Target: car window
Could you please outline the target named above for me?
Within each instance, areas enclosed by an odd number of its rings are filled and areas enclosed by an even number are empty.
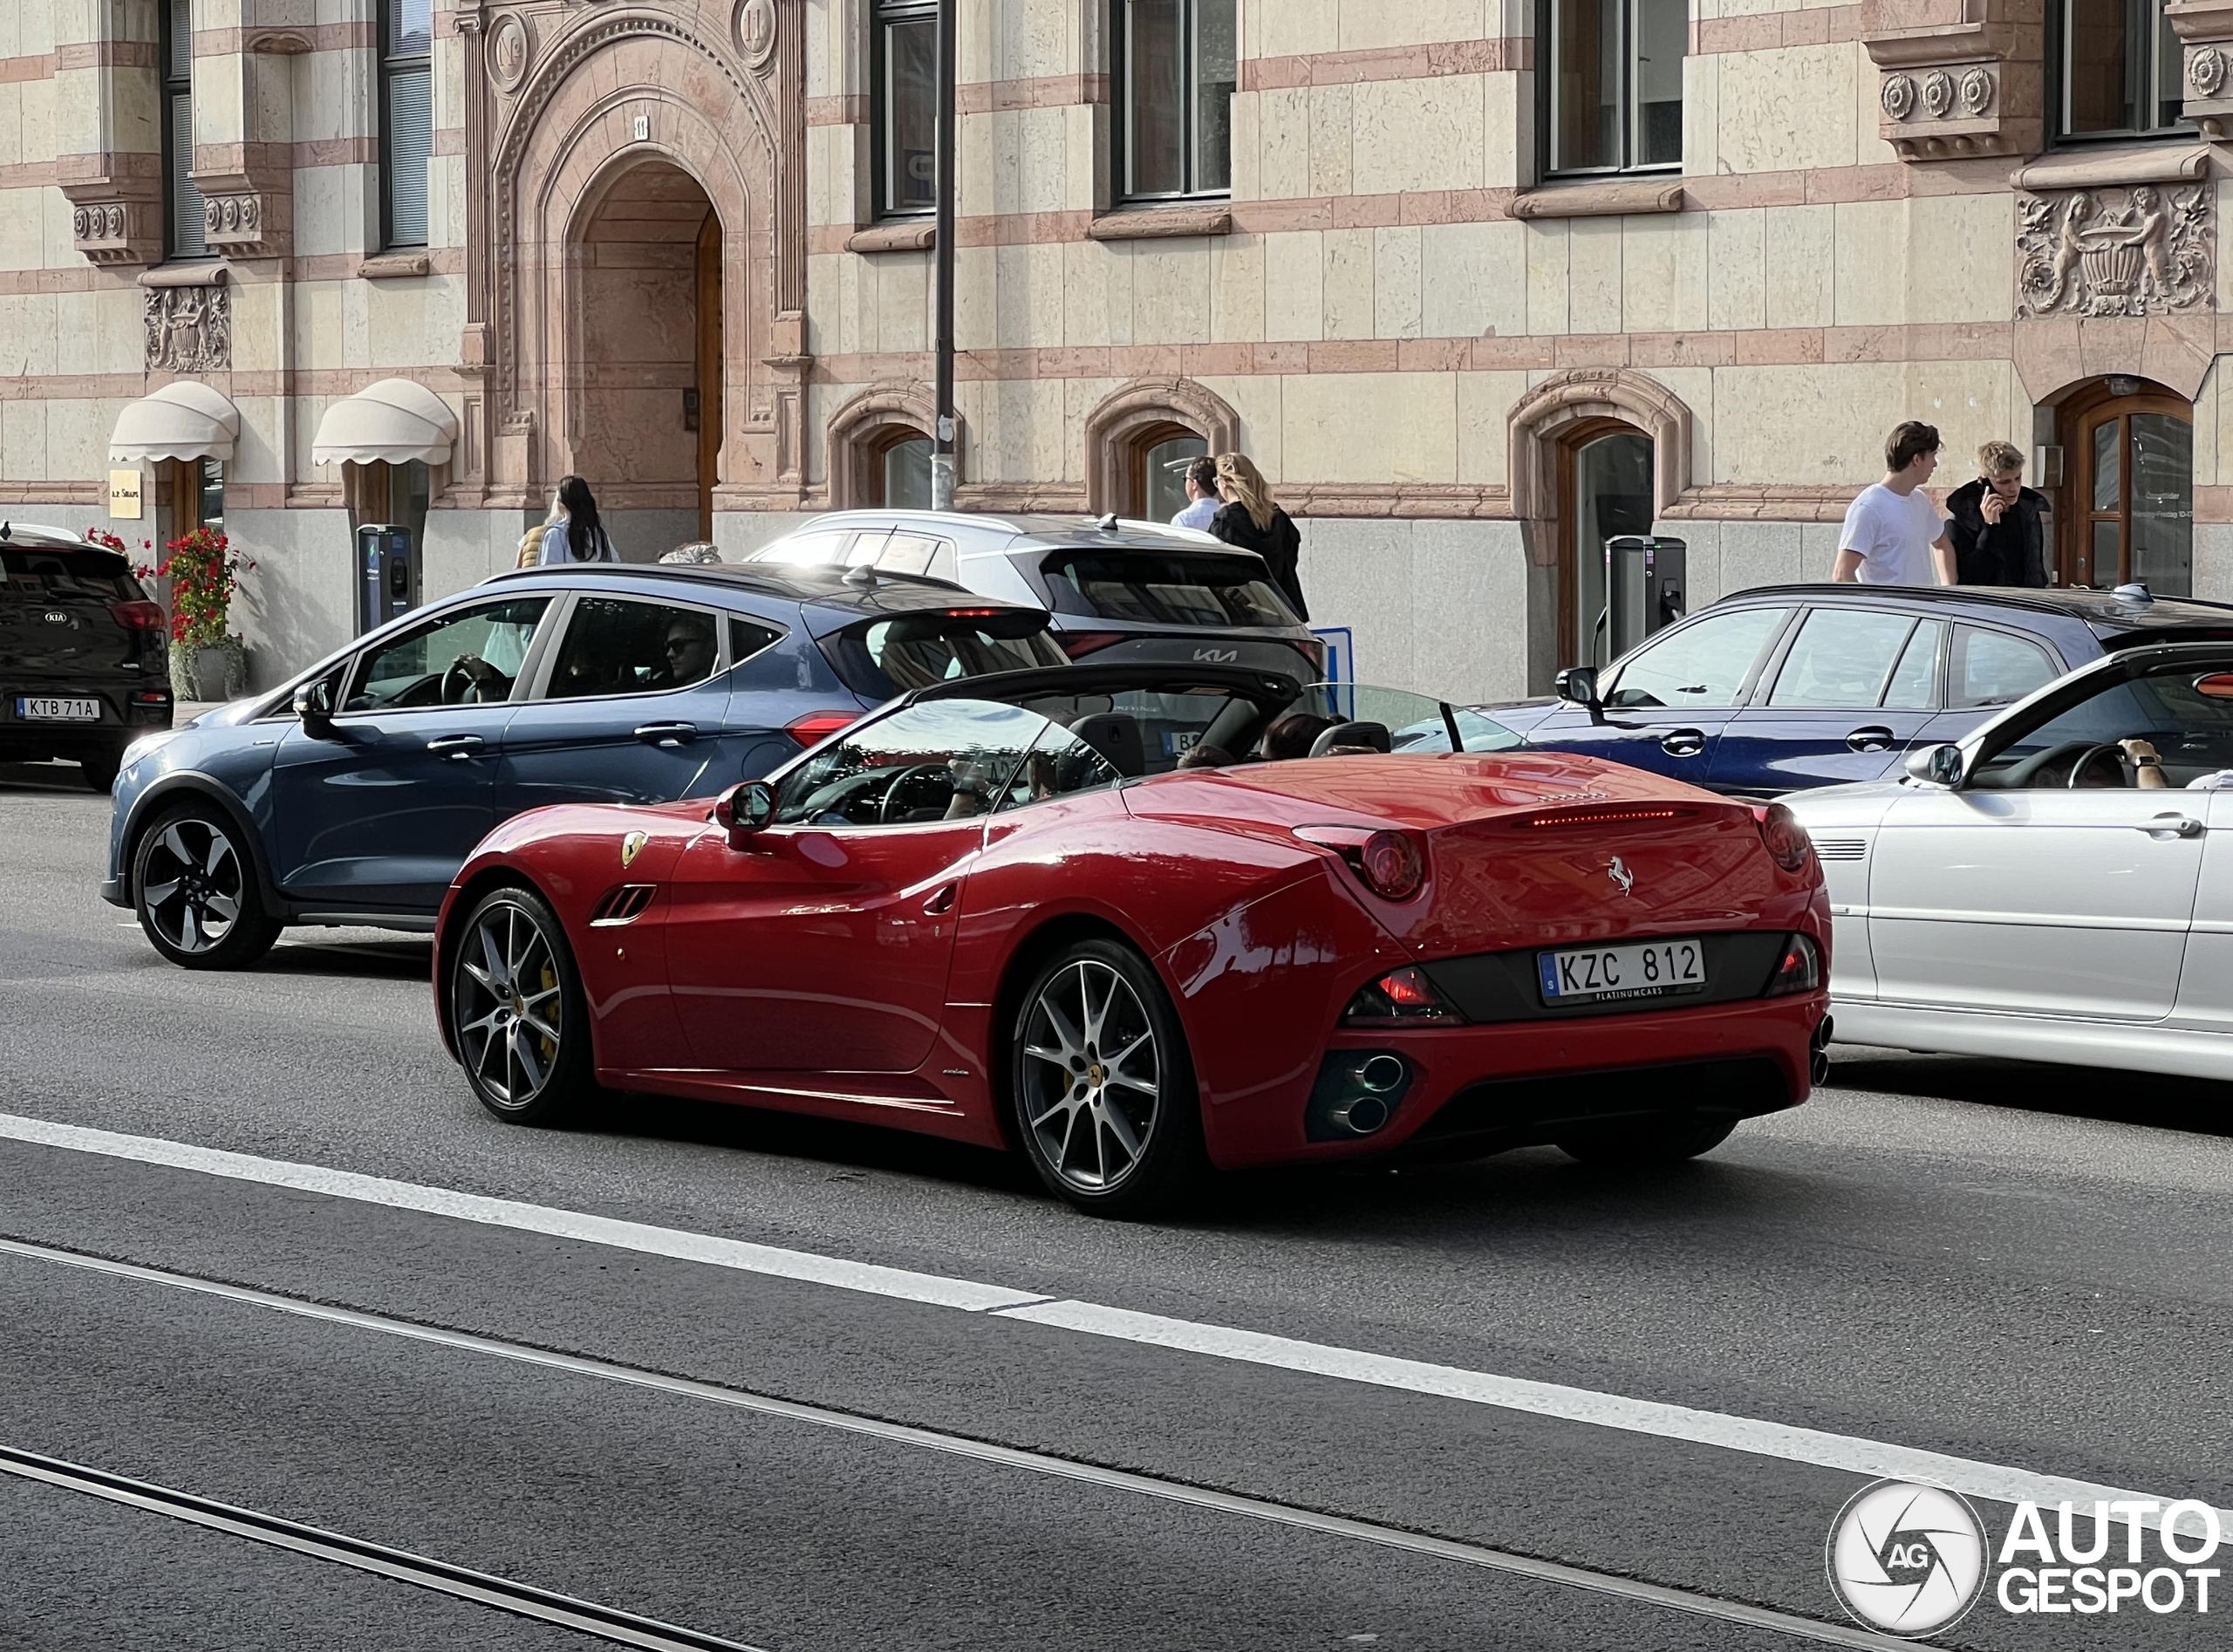
[[[1118,784],[1126,776],[1105,750],[1106,742],[1096,744],[1097,719],[1087,718],[1076,731],[1050,721],[1014,774],[998,807],[1003,811],[1055,798]]]
[[[0,573],[4,573],[4,589],[10,594],[42,602],[59,597],[90,597],[105,602],[141,600],[146,595],[133,577],[129,562],[122,556],[106,550],[10,546],[0,550]]]
[[[952,580],[958,571],[953,543],[939,536],[894,530],[876,552],[876,565],[881,569],[898,573],[921,575]]]
[[[2127,739],[2146,740],[2157,750],[2166,783],[2174,788],[2233,767],[2233,673],[2200,671],[2190,666],[2107,686],[2060,712],[2016,729],[1997,731],[1970,783],[1984,788],[2067,788],[2075,770],[2079,787],[2130,785],[2129,774],[2118,761],[2114,751],[2099,753]]]
[[[1915,621],[1909,616],[1865,610],[1827,607],[1810,611],[1779,670],[1767,704],[1785,708],[1858,708],[1876,707]]]
[[[1946,625],[1939,620],[1920,621],[1905,645],[1883,700],[1884,707],[1892,709],[1933,709],[1937,704],[1937,661]]]
[[[1961,709],[2011,704],[2044,686],[2060,673],[2045,651],[2036,644],[2001,632],[1963,625],[1955,628],[1950,673],[1950,706]]]
[[[1309,687],[1303,707],[1320,718],[1380,724],[1390,730],[1393,751],[1431,753],[1451,751],[1451,738],[1443,701],[1415,692],[1369,685],[1321,683]],[[1470,707],[1449,707],[1448,718],[1456,723],[1463,751],[1492,752],[1515,749],[1526,743],[1519,734]]]
[[[1224,628],[1286,628],[1301,625],[1257,558],[1212,552],[1198,554],[1145,550],[1062,550],[1048,556],[1040,563],[1054,608],[1069,615]]]
[[[1048,696],[1030,700],[1030,707],[1089,741],[1128,776],[1167,773],[1205,747],[1212,749],[1192,759],[1196,763],[1232,763],[1247,756],[1268,718],[1256,703],[1222,691],[1205,689],[1196,692],[1128,690],[1114,693]]]
[[[1763,653],[1780,631],[1791,611],[1784,608],[1762,608],[1706,616],[1649,643],[1621,666],[1605,704],[1621,708],[1670,707],[1684,710],[1733,707]]]
[[[701,610],[638,599],[599,597],[580,598],[569,618],[543,694],[550,700],[659,692],[701,683],[720,669],[720,643],[714,616]]]
[[[773,821],[778,824],[875,826],[968,818],[988,813],[1008,788],[1025,755],[1048,729],[1048,719],[1019,707],[964,700],[932,701],[904,708],[816,753],[782,782]]]
[[[1046,616],[1037,609],[969,609],[950,612],[931,611],[856,623],[820,639],[819,646],[842,682],[866,699],[880,702],[910,690],[957,679],[1006,671],[1066,665],[1069,659],[1048,631]]]
[[[751,659],[779,641],[784,633],[776,628],[733,616],[728,620],[730,645],[730,664],[734,665]]]
[[[362,655],[343,710],[352,712],[496,702],[510,699],[531,640],[550,599],[536,596],[479,606],[421,624]]]
[[[843,531],[823,530],[794,534],[748,555],[747,562],[809,566],[834,564],[842,561],[850,533]]]

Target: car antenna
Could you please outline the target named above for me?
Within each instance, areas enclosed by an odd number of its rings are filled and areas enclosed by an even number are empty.
[[[876,569],[872,563],[864,563],[852,567],[843,576],[843,583],[863,588],[872,588],[877,583]]]
[[[1100,531],[1113,532],[1117,529],[1119,518],[1114,510],[1103,515],[1096,520],[1096,526]]]

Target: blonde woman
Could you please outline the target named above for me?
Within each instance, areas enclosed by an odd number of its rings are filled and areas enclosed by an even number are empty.
[[[1309,617],[1298,575],[1300,534],[1289,515],[1273,501],[1268,486],[1257,467],[1244,454],[1232,452],[1217,456],[1218,490],[1224,502],[1209,525],[1209,531],[1219,540],[1262,556],[1275,584],[1301,620]]]

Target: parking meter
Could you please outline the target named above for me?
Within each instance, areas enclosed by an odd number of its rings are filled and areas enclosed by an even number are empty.
[[[361,635],[416,606],[417,571],[411,533],[407,528],[392,524],[364,524],[357,529],[358,570],[358,629]]]
[[[1686,543],[1678,539],[1639,536],[1619,536],[1605,541],[1605,577],[1608,604],[1609,658],[1617,659],[1659,629],[1682,618],[1687,608]]]

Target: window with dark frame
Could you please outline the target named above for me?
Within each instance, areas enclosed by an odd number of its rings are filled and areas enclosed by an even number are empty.
[[[190,176],[195,162],[195,125],[192,94],[193,29],[190,0],[164,0],[160,44],[165,240],[167,256],[182,258],[207,256],[203,195]]]
[[[2193,127],[2182,119],[2184,66],[2182,46],[2164,15],[2163,0],[2054,0],[2050,9],[2053,36],[2049,51],[2056,83],[2051,106],[2056,139],[2071,142],[2192,133]]]
[[[432,0],[382,0],[380,34],[383,243],[386,247],[415,247],[428,244],[428,167],[432,141]]]
[[[876,0],[873,10],[871,58],[873,135],[877,156],[874,169],[875,215],[879,217],[929,214],[936,205],[935,147],[937,106],[936,58],[937,7],[934,0]]]
[[[1679,168],[1682,161],[1683,68],[1687,50],[1688,10],[1684,0],[1540,0],[1539,59],[1544,66],[1545,89],[1539,104],[1546,176],[1571,176]]]
[[[1236,0],[1113,0],[1119,196],[1135,201],[1230,193],[1231,102],[1237,83]]]

